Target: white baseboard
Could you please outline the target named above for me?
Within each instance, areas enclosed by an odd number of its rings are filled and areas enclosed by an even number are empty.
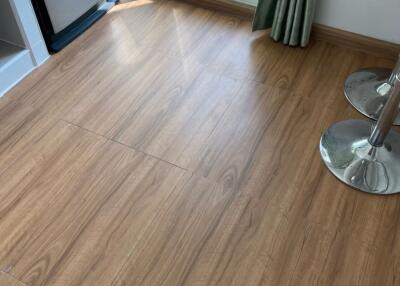
[[[0,97],[2,96],[19,82],[30,73],[32,72],[35,67],[34,63],[32,60],[29,50],[24,50],[15,55],[11,61],[4,65],[0,69]]]

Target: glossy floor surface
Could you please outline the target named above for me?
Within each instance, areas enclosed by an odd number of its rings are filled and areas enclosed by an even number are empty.
[[[400,196],[378,197],[355,191],[338,182],[326,169],[320,159],[318,144],[323,130],[335,122],[349,118],[362,118],[346,101],[342,90],[345,77],[353,71],[366,66],[391,67],[393,62],[322,42],[312,42],[307,49],[289,48],[271,41],[265,32],[251,33],[251,22],[173,1],[139,0],[120,4],[70,45],[29,76],[0,100],[0,285],[63,286],[174,285],[400,285]]]

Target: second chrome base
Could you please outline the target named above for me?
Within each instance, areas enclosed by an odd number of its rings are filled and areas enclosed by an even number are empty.
[[[339,180],[352,187],[361,191],[373,194],[378,194],[382,195],[400,193],[400,133],[391,130],[386,139],[383,147],[372,147],[368,141],[373,126],[371,122],[362,120],[347,120],[335,124],[326,130],[321,138],[320,145],[320,152],[323,160],[327,167]]]
[[[392,72],[390,69],[380,68],[373,68],[369,69],[364,69],[351,74],[346,80],[344,90],[345,95],[348,100],[359,112],[372,119],[377,120],[388,98],[390,86],[387,82]],[[400,125],[400,114],[393,123],[395,125]]]

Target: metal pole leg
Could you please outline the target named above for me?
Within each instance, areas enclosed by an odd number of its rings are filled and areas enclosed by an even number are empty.
[[[396,74],[400,73],[400,54],[399,59],[396,64],[396,65],[392,71],[384,68],[373,68],[360,70],[350,75],[346,80],[344,90],[345,95],[349,102],[360,112],[370,118],[376,120],[378,119],[389,96],[390,90],[394,83]],[[393,125],[400,125],[400,114],[394,121]]]
[[[320,145],[320,151],[322,159],[329,170],[340,180],[346,184],[358,190],[369,193],[382,195],[400,193],[400,133],[391,129],[393,121],[399,116],[400,90],[400,74],[397,74],[393,81],[393,86],[390,90],[387,103],[384,107],[378,120],[374,126],[370,121],[362,120],[348,120],[336,123],[325,131],[321,138]]]

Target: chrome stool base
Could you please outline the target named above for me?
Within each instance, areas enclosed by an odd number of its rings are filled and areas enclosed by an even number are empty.
[[[372,119],[377,120],[389,96],[390,86],[387,82],[391,75],[392,70],[384,68],[372,68],[370,69],[363,69],[352,74],[345,80],[344,92],[347,99],[359,112]],[[393,124],[396,125],[400,125],[400,115],[398,115]]]
[[[373,127],[372,122],[361,120],[346,120],[335,124],[326,130],[322,136],[320,142],[320,151],[322,159],[327,167],[340,181],[358,190],[369,193],[382,195],[400,193],[400,133],[390,130],[382,147],[373,147],[368,140],[371,134]]]

